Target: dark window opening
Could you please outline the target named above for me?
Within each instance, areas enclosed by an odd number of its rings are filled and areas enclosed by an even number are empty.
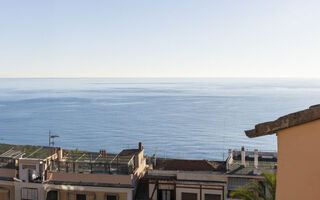
[[[205,194],[205,200],[221,200],[221,195],[215,194]]]
[[[182,192],[182,200],[197,200],[197,193],[186,193]]]
[[[77,194],[76,196],[76,200],[86,200],[86,195],[84,194]]]
[[[47,200],[58,200],[58,191],[49,191],[47,194]]]
[[[107,195],[106,198],[106,200],[117,200],[117,196],[115,195]]]
[[[174,191],[172,190],[158,190],[158,200],[175,200],[175,198]]]

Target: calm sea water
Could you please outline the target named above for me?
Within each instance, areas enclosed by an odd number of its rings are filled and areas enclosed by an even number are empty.
[[[311,105],[320,103],[320,80],[284,79],[0,79],[0,143],[6,143],[44,145],[48,145],[48,130],[60,136],[56,141],[56,145],[66,148],[76,148],[93,151],[105,149],[109,152],[117,152],[124,148],[135,148],[139,141],[143,142],[147,155],[155,153],[159,156],[166,157],[208,159],[225,159],[228,148],[239,149],[243,144],[249,151],[256,148],[267,151],[277,151],[276,136],[268,136],[252,139],[246,138],[244,130],[253,128],[255,124],[275,119],[285,114],[306,108]]]

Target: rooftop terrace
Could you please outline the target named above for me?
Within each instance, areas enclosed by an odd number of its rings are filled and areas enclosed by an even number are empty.
[[[43,159],[44,159],[50,156],[55,153],[55,148],[51,147],[36,146],[28,145],[20,145],[4,144],[0,144],[0,168],[5,168],[14,169],[15,167],[15,160],[22,158]]]
[[[64,155],[62,160],[56,160],[52,162],[51,171],[55,172],[60,171],[58,172],[75,173],[85,173],[89,174],[98,173],[121,174],[129,174],[133,173],[133,172],[136,167],[135,159],[135,155],[141,151],[138,149],[126,149],[117,154],[111,153],[107,154],[106,151],[102,150],[99,152],[91,152],[75,150],[64,150]]]
[[[55,153],[56,148],[52,147],[41,146],[27,145],[20,145],[4,144],[0,144],[0,157],[3,158],[13,158],[11,159],[25,158],[44,159],[50,156]]]

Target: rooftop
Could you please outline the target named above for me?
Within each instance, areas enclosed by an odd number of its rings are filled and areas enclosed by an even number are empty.
[[[157,159],[156,167],[154,167],[154,169],[165,170],[184,171],[225,171],[225,166],[224,162],[219,162],[204,160],[191,160],[173,159]]]
[[[245,132],[247,136],[251,138],[271,134],[273,134],[280,130],[286,129],[291,127],[296,126],[316,120],[320,119],[320,104],[316,105],[314,105],[304,110],[286,115],[281,117],[274,121],[267,122],[255,125],[255,128],[251,130],[246,130]]]
[[[236,160],[231,164],[229,166],[229,170],[228,168],[227,174],[234,175],[257,175],[261,174],[264,170],[269,171],[274,173],[277,168],[277,162],[271,161],[259,161],[258,168],[257,167],[258,173],[255,173],[254,161],[246,161],[245,167],[241,165],[241,160]]]
[[[104,150],[97,152],[82,151],[77,149],[73,150],[63,150],[62,160],[57,159],[51,162],[51,167],[52,171],[68,172],[85,173],[90,173],[129,174],[133,172],[135,168],[135,164],[134,157],[142,150],[136,149],[123,149],[120,153],[116,154],[112,153],[108,153]],[[15,160],[22,158],[39,159],[44,159],[49,157],[58,152],[58,148],[54,147],[27,145],[0,144],[0,168],[8,168],[15,169]]]
[[[11,159],[25,158],[44,159],[54,154],[56,148],[52,147],[39,146],[27,145],[20,145],[4,144],[0,144],[0,158],[13,158]]]
[[[0,168],[5,168],[14,169],[15,167],[15,160],[19,159],[20,158],[43,159],[44,159],[54,154],[56,149],[52,147],[35,146],[29,145],[20,145],[4,144],[0,144]]]
[[[62,172],[81,173],[90,173],[90,174],[94,173],[117,174],[130,174],[134,171],[137,166],[134,160],[136,154],[142,151],[138,149],[124,149],[118,154],[108,153],[104,150],[100,150],[100,152],[92,152],[76,150],[64,150],[64,155],[62,160],[55,160],[52,164],[51,171],[55,172],[56,171]]]
[[[259,162],[262,161],[272,161],[277,162],[277,152],[258,152],[258,158]],[[245,153],[246,161],[253,161],[254,159],[254,151],[246,151]],[[241,151],[233,151],[233,160],[241,160]]]
[[[64,150],[65,154],[65,158],[67,161],[68,162],[86,162],[105,163],[116,162],[126,164],[133,158],[134,154],[121,154],[121,152],[118,154],[111,153],[101,154],[101,152],[92,152],[76,150]]]
[[[275,172],[277,168],[277,153],[275,152],[258,152],[258,166],[259,167],[255,168],[254,163],[254,151],[245,151],[245,165],[242,165],[241,158],[241,152],[243,151],[234,151],[233,149],[232,154],[232,158],[231,163],[228,159],[227,162],[228,167],[227,174],[234,175],[239,175],[243,176],[252,175],[261,175],[263,171],[266,171]]]

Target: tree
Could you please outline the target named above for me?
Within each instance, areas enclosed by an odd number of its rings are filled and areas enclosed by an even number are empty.
[[[254,180],[249,183],[244,187],[237,188],[237,189],[231,192],[230,196],[232,197],[239,198],[245,200],[275,200],[276,186],[276,174],[268,172],[264,172],[263,174],[264,178],[263,180]]]

